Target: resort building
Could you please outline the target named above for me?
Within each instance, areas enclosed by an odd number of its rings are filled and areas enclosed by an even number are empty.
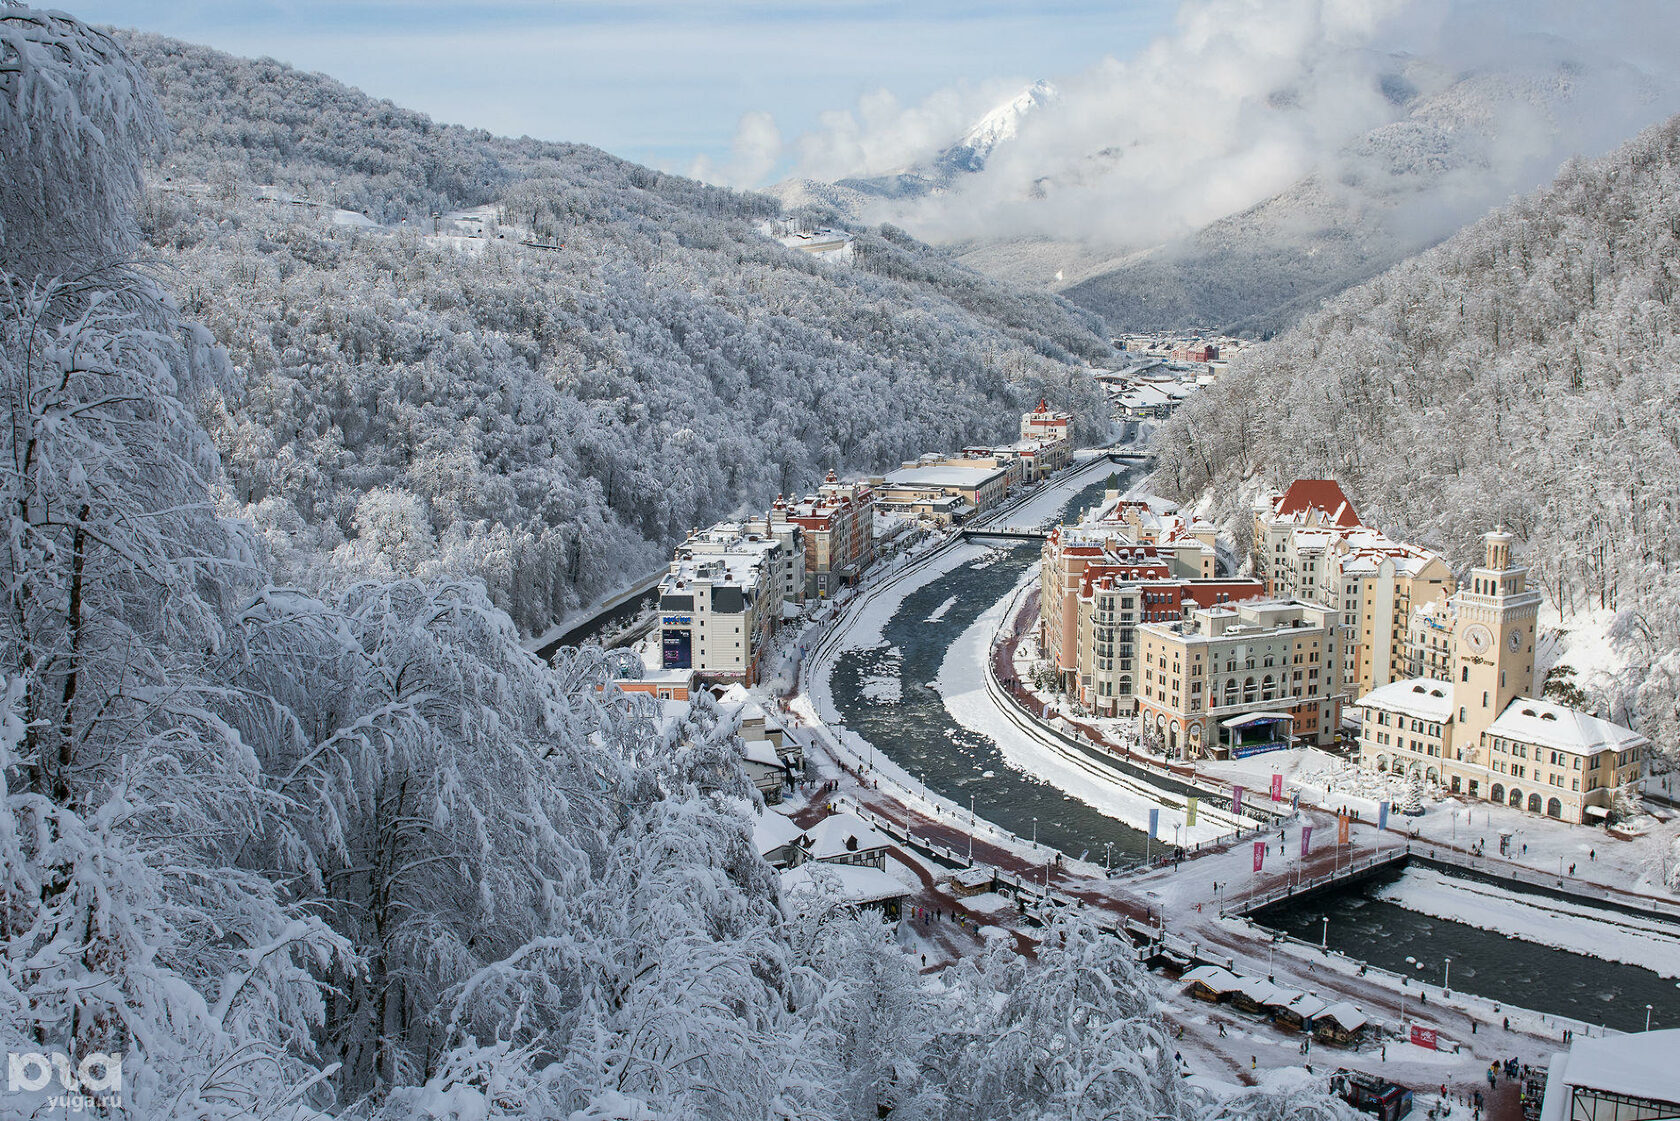
[[[1004,497],[1008,489],[1011,471],[1008,467],[986,466],[974,461],[935,461],[927,463],[907,463],[899,470],[871,481],[877,500],[884,510],[928,516],[947,524],[965,519],[994,505]]]
[[[831,469],[816,494],[792,501],[778,495],[769,515],[770,528],[778,538],[797,526],[803,542],[806,596],[827,597],[854,583],[873,559],[875,495],[867,482],[841,482]]]
[[[1397,541],[1361,524],[1357,513],[1335,480],[1296,480],[1285,493],[1261,496],[1254,506],[1254,571],[1266,582],[1268,594],[1320,603],[1338,611],[1341,691],[1350,699],[1413,674],[1409,632],[1415,608],[1444,598],[1454,590],[1453,575],[1443,556]]]
[[[704,682],[740,682],[749,686],[758,682],[762,656],[768,640],[782,614],[786,558],[783,544],[774,538],[713,527],[681,545],[659,587],[661,665],[664,670],[693,670],[696,678]]]
[[[1409,664],[1430,672],[1382,685],[1359,699],[1361,765],[1380,772],[1413,775],[1454,794],[1498,802],[1574,823],[1599,821],[1609,815],[1615,789],[1637,781],[1642,773],[1645,738],[1617,724],[1533,697],[1538,592],[1528,588],[1526,569],[1511,563],[1511,534],[1498,530],[1484,535],[1485,560],[1444,605],[1424,605],[1411,619]]]
[[[1296,742],[1326,744],[1334,741],[1340,718],[1339,696],[1331,685],[1329,667],[1336,665],[1333,612],[1323,606],[1297,601],[1255,601],[1196,610],[1187,621],[1143,624],[1137,630],[1143,670],[1137,696],[1141,728],[1172,754],[1238,757],[1290,746]]]

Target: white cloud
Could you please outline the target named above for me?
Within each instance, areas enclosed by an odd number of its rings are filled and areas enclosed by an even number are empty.
[[[1013,142],[1000,148],[982,173],[961,180],[957,193],[900,205],[896,218],[924,236],[951,239],[1026,234],[1124,247],[1157,244],[1249,206],[1318,171],[1332,190],[1343,177],[1394,174],[1372,154],[1349,155],[1350,142],[1405,116],[1394,95],[1404,84],[1427,96],[1467,73],[1492,70],[1544,85],[1558,80],[1560,60],[1580,61],[1570,89],[1501,87],[1488,103],[1510,119],[1487,123],[1486,167],[1464,168],[1450,184],[1464,207],[1482,206],[1542,180],[1572,151],[1598,151],[1676,106],[1652,95],[1663,52],[1677,45],[1675,8],[1631,1],[1595,7],[1591,19],[1563,0],[1512,5],[1486,0],[1183,0],[1173,30],[1139,50],[1121,42],[1110,57],[1072,76],[1051,76],[1062,93],[1059,104],[1029,116]],[[820,127],[793,139],[797,176],[822,179],[879,174],[929,158],[1000,98],[998,90],[953,88],[907,106],[880,92],[822,118]]]

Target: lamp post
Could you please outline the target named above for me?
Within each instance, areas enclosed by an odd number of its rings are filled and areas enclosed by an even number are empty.
[[[1037,846],[1036,835],[1036,826],[1037,820],[1035,815],[1032,819],[1032,844],[1036,851]]]
[[[1650,1004],[1646,1004],[1646,1014],[1645,1031],[1649,1033],[1650,1027],[1651,1015],[1653,1006]]]
[[[1327,951],[1327,941],[1328,917],[1326,916],[1322,918],[1323,925],[1321,935],[1321,950]]]
[[[968,865],[973,866],[973,846],[975,827],[975,795],[971,791],[971,812],[970,829],[968,841]]]
[[[1104,841],[1105,849],[1105,875],[1112,871],[1112,841]]]
[[[1444,963],[1443,995],[1450,995],[1450,971],[1451,957],[1445,957]]]

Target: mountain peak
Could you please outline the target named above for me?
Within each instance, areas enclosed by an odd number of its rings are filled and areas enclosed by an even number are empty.
[[[984,115],[955,143],[941,153],[937,160],[938,166],[953,171],[979,172],[998,145],[1015,137],[1022,121],[1032,113],[1056,102],[1059,96],[1054,86],[1040,78],[1009,100],[998,105]]]

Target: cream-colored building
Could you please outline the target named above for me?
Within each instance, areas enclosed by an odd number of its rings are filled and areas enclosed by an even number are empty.
[[[1268,595],[1319,602],[1338,611],[1340,665],[1338,684],[1349,700],[1413,673],[1408,634],[1415,608],[1443,598],[1454,591],[1453,575],[1443,556],[1400,542],[1361,524],[1357,513],[1335,480],[1297,480],[1284,494],[1261,496],[1254,508],[1254,571],[1267,582]]]
[[[1297,601],[1257,601],[1197,610],[1186,621],[1142,625],[1137,629],[1142,669],[1137,701],[1141,727],[1172,753],[1237,758],[1298,743],[1333,743],[1340,720],[1339,697],[1330,681],[1335,660],[1333,612],[1324,606]]]
[[[1450,793],[1493,801],[1579,824],[1607,817],[1615,788],[1639,779],[1646,740],[1629,729],[1532,696],[1539,593],[1528,586],[1526,569],[1511,562],[1511,535],[1498,529],[1484,536],[1485,558],[1444,606],[1427,606],[1413,613],[1409,628],[1413,643],[1408,662],[1432,672],[1382,685],[1361,697],[1360,764],[1380,772],[1416,775]]]

